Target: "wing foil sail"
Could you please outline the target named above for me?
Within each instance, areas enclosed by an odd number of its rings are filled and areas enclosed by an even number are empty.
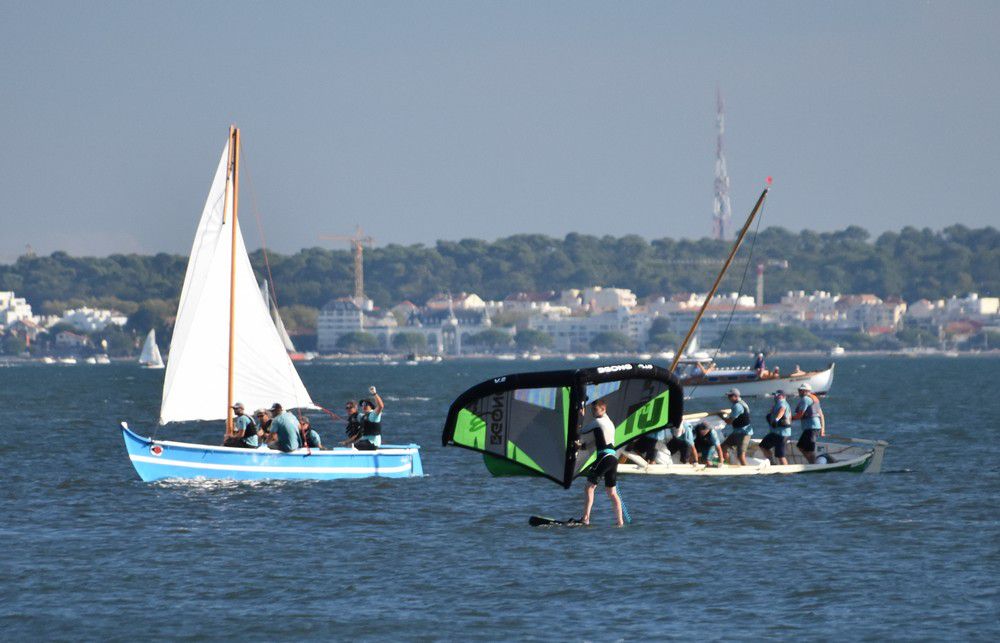
[[[443,445],[457,446],[486,454],[488,468],[494,473],[519,469],[525,472],[546,477],[566,487],[590,464],[594,456],[594,442],[585,440],[582,447],[577,446],[581,428],[593,420],[589,403],[602,398],[607,404],[608,414],[616,426],[614,447],[620,447],[647,433],[679,425],[683,411],[683,394],[677,379],[666,370],[650,364],[621,364],[587,369],[515,374],[496,378],[474,386],[458,397],[451,406],[442,437]]]

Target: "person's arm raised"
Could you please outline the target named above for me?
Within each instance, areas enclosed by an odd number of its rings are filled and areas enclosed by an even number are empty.
[[[371,386],[368,391],[373,395],[375,404],[375,410],[377,414],[381,414],[385,406],[383,400],[378,394],[375,386]]]

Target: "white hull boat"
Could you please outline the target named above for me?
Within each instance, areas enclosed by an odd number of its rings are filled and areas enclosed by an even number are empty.
[[[788,465],[772,464],[762,456],[758,449],[759,439],[755,439],[749,452],[747,466],[728,464],[723,465],[685,464],[675,461],[679,454],[675,454],[670,462],[647,464],[640,458],[632,454],[625,455],[631,461],[618,465],[619,474],[655,475],[723,476],[791,474],[802,473],[845,472],[880,474],[887,442],[879,440],[869,440],[828,436],[817,442],[817,456],[825,456],[831,461],[810,465],[795,447],[793,440],[788,447]]]
[[[789,392],[795,392],[802,383],[808,383],[817,395],[826,395],[832,387],[835,366],[832,362],[828,368],[818,371],[808,371],[785,375],[759,377],[755,371],[749,368],[716,368],[709,371],[707,375],[681,377],[686,399],[704,399],[708,398],[719,399],[730,389],[734,387],[739,389],[742,397],[760,397],[769,395],[780,389]]]

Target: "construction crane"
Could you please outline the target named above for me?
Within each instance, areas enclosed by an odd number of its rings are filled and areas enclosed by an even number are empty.
[[[363,262],[363,249],[366,244],[370,248],[373,246],[374,240],[371,236],[365,235],[360,225],[358,225],[354,235],[319,235],[322,240],[345,241],[351,243],[353,249],[354,267],[354,297],[355,303],[362,308],[365,300],[364,289]]]

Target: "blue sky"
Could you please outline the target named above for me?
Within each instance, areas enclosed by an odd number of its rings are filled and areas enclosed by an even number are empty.
[[[714,89],[720,85],[727,101],[727,142],[735,217],[745,214],[768,174],[776,179],[763,224],[827,230],[858,223],[874,232],[915,226],[997,225],[998,126],[1000,2],[768,2],[567,2],[29,3],[1,0],[0,5],[0,261],[11,261],[30,243],[37,251],[103,255],[114,252],[187,252],[229,123],[242,127],[246,162],[242,214],[249,247],[260,245],[254,214],[259,214],[269,247],[282,252],[322,244],[319,234],[349,232],[359,222],[381,245],[527,233],[701,237],[710,232],[714,151]]]

